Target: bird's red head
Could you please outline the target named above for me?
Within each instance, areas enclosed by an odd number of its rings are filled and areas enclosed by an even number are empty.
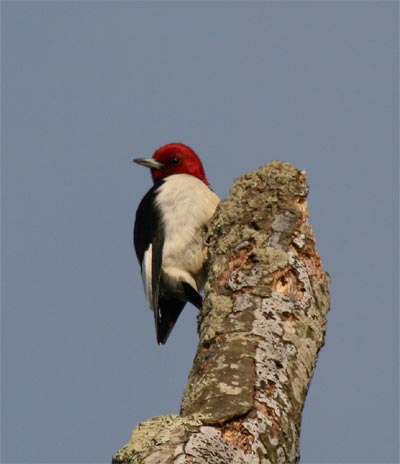
[[[153,181],[156,182],[175,174],[187,174],[197,177],[207,185],[209,184],[201,161],[195,152],[189,147],[180,143],[171,143],[161,147],[157,150],[156,150],[151,159],[135,159],[134,161],[137,163],[151,168],[151,173]]]

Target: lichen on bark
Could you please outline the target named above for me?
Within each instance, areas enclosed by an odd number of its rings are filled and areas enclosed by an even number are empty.
[[[326,316],[329,306],[329,277],[323,270],[319,256],[315,249],[315,239],[308,221],[307,200],[308,189],[305,174],[286,163],[274,161],[257,170],[246,174],[236,180],[228,199],[222,202],[210,224],[206,241],[209,248],[209,268],[203,307],[199,314],[199,346],[183,397],[180,416],[169,416],[171,423],[158,421],[156,427],[151,423],[153,442],[145,441],[146,457],[137,448],[142,441],[139,432],[133,434],[131,442],[114,458],[115,462],[139,463],[172,462],[179,464],[186,462],[217,464],[221,462],[244,463],[296,463],[299,459],[299,441],[302,411],[319,350],[323,344],[326,327]]]

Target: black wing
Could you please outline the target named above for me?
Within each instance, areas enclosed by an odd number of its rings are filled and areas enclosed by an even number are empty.
[[[136,217],[134,227],[134,245],[137,256],[140,263],[144,288],[147,300],[152,310],[156,312],[158,308],[161,267],[162,253],[164,236],[160,213],[155,201],[160,183],[153,186],[146,194],[140,203],[136,213]]]
[[[155,199],[160,183],[153,186],[146,194],[141,201],[137,210],[135,219],[133,239],[134,239],[134,246],[137,257],[142,268],[142,266],[145,252],[147,251],[152,243],[154,238],[157,234],[157,231],[160,226],[160,213],[155,205]]]

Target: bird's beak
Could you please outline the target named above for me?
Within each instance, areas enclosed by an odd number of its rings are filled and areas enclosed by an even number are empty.
[[[163,164],[151,158],[139,158],[137,159],[133,159],[133,162],[138,164],[152,169],[161,170],[164,166]]]

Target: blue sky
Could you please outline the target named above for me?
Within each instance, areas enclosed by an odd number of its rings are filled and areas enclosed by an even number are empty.
[[[303,412],[302,463],[398,463],[398,100],[398,3],[361,1],[187,2],[5,1],[1,2],[2,215],[2,392],[2,462],[107,463],[141,420],[177,411],[197,345],[196,310],[188,305],[164,348],[156,345],[151,311],[147,309],[131,237],[135,209],[151,183],[149,173],[130,162],[133,157],[147,156],[165,142],[180,141],[192,146],[203,159],[209,180],[220,197],[227,197],[233,179],[276,158],[308,171],[310,219],[323,262],[332,279],[332,302],[327,337]]]

